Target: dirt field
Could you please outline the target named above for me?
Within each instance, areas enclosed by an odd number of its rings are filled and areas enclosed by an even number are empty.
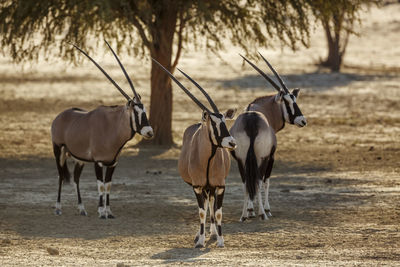
[[[198,212],[193,191],[181,179],[177,171],[177,160],[184,128],[200,119],[201,113],[176,87],[174,93],[174,135],[177,147],[168,150],[154,147],[137,148],[138,138],[130,141],[124,149],[113,179],[111,206],[117,218],[113,220],[100,220],[97,216],[97,191],[93,166],[87,164],[81,178],[81,192],[89,217],[79,216],[76,207],[76,196],[72,185],[64,186],[62,196],[63,216],[55,216],[53,207],[56,201],[57,173],[51,149],[49,127],[56,114],[69,107],[74,106],[90,109],[102,104],[123,104],[124,100],[89,62],[85,61],[78,67],[66,65],[62,60],[23,68],[12,64],[8,58],[0,58],[0,266],[71,266],[198,265],[336,265],[389,266],[400,265],[400,48],[400,4],[386,6],[366,13],[360,37],[351,37],[342,73],[331,74],[313,64],[326,53],[323,32],[319,29],[313,34],[311,47],[294,53],[286,49],[260,49],[284,77],[288,86],[303,88],[298,102],[309,123],[304,129],[288,125],[278,135],[278,148],[271,183],[270,201],[273,217],[266,222],[253,219],[241,224],[242,184],[234,161],[227,183],[223,212],[223,229],[226,248],[218,249],[213,241],[207,241],[204,249],[193,249],[193,239],[198,227]],[[221,108],[236,107],[241,109],[254,98],[274,91],[247,65],[241,65],[238,49],[232,48],[222,53],[222,60],[202,52],[185,52],[179,65],[207,89]],[[149,104],[149,62],[122,57],[145,104]],[[94,56],[99,59],[124,88],[128,88],[117,65],[108,53]],[[60,255],[49,255],[53,248]],[[259,65],[267,69],[260,60]]]

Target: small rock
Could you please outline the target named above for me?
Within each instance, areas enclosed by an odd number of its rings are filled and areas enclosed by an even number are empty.
[[[296,189],[299,190],[305,190],[305,187],[301,186],[300,186]]]
[[[302,257],[300,256],[296,256],[296,259],[302,259]]]
[[[145,192],[146,195],[150,195],[151,193],[148,191]]]
[[[328,179],[327,178],[326,183],[332,183],[333,182],[332,179]]]
[[[290,191],[290,189],[283,189],[279,192],[289,193]]]
[[[373,151],[374,150],[374,146],[371,146],[369,149],[369,151]]]
[[[47,247],[47,252],[51,255],[59,255],[59,251],[57,249],[49,247]]]
[[[123,263],[117,263],[116,267],[125,267],[125,264]]]
[[[379,156],[375,159],[380,160],[383,158]]]

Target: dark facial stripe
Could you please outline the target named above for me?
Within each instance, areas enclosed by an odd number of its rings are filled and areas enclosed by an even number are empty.
[[[303,116],[303,115],[296,102],[294,102],[294,97],[293,95],[289,95],[293,101],[293,105],[294,113],[293,115],[291,111],[290,105],[286,99],[284,98],[283,98],[286,109],[288,114],[290,124],[294,124],[294,122],[295,118],[299,116]]]
[[[137,132],[140,132],[143,127],[148,126],[149,126],[149,124],[146,113],[143,111],[141,115],[141,119],[139,124],[139,115],[135,108],[133,108],[133,114],[134,112],[136,126]],[[142,110],[144,109],[143,104],[134,104]]]
[[[224,115],[215,113],[216,114],[211,114],[220,119],[221,119],[221,123],[219,124],[220,128],[218,132],[216,121],[215,123],[210,117],[211,125],[212,129],[213,127],[214,137],[217,142],[217,146],[221,147],[221,145],[223,138],[231,136],[227,128],[225,123],[222,120],[223,116]],[[218,134],[219,132],[219,136]]]

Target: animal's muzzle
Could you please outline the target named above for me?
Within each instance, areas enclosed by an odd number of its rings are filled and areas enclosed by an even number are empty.
[[[222,147],[226,148],[230,150],[234,150],[236,148],[237,144],[235,139],[231,136],[223,138],[222,142],[221,143]]]
[[[152,127],[148,126],[146,126],[141,129],[140,133],[145,139],[149,139],[153,138],[154,134]]]
[[[296,125],[299,127],[303,127],[307,125],[307,121],[305,117],[303,116],[299,116],[295,118],[294,123]]]

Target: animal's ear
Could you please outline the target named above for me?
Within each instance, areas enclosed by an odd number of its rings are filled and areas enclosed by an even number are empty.
[[[126,105],[127,108],[132,108],[134,104],[134,100],[130,100],[132,99],[128,100],[128,101]]]
[[[207,121],[209,117],[209,115],[207,111],[205,109],[202,114],[202,121]]]
[[[275,97],[275,102],[280,103],[282,99],[283,91],[281,91],[277,93]]]
[[[297,99],[300,91],[300,89],[299,88],[296,88],[292,90],[292,95],[294,95]]]
[[[231,109],[233,108],[229,109],[224,113],[225,118],[228,119],[233,119],[235,114],[237,110],[236,108]]]

